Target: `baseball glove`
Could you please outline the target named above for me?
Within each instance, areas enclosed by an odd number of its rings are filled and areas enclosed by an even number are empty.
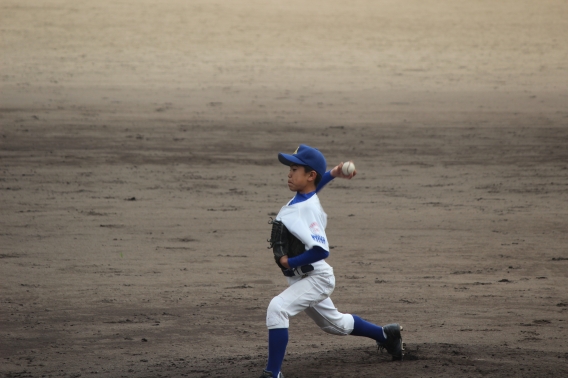
[[[281,221],[273,220],[271,219],[268,224],[272,224],[271,238],[267,241],[271,244],[268,248],[272,248],[276,264],[284,271],[288,269],[280,264],[280,258],[286,254],[289,258],[297,256],[305,252],[305,245],[289,231]]]

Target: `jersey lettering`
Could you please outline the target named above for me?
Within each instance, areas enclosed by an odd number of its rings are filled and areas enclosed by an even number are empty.
[[[312,222],[309,226],[309,227],[313,234],[320,234],[320,230],[319,226],[317,222]]]
[[[319,243],[325,244],[326,243],[326,239],[322,236],[320,235],[316,235],[312,234],[311,236],[313,240]]]

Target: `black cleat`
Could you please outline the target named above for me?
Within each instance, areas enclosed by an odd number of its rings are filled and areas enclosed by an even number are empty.
[[[383,330],[387,338],[386,342],[381,344],[382,343],[377,342],[378,349],[381,353],[385,349],[391,355],[393,360],[402,360],[403,358],[404,343],[402,342],[401,331],[404,329],[398,323],[394,323],[383,326]]]
[[[274,378],[276,377],[273,377],[273,373],[271,371],[263,370],[263,372],[260,378]],[[284,375],[280,372],[276,378],[284,378]]]

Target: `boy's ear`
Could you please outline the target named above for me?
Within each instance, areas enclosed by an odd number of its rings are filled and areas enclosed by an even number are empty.
[[[310,171],[308,179],[310,181],[315,181],[317,177],[317,172],[313,170],[311,171]]]

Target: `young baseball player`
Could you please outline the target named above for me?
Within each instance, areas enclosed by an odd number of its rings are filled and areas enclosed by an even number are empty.
[[[288,188],[296,194],[280,211],[272,223],[271,244],[276,262],[288,280],[289,287],[271,300],[267,310],[268,346],[268,362],[260,378],[283,378],[281,368],[288,341],[289,318],[303,311],[325,332],[336,335],[364,336],[375,340],[380,350],[385,348],[394,360],[401,360],[403,356],[402,350],[401,327],[397,324],[391,324],[381,327],[366,321],[356,315],[340,313],[329,298],[335,287],[335,279],[332,267],[324,261],[329,255],[329,245],[326,233],[327,216],[319,201],[317,192],[336,177],[351,179],[357,171],[347,175],[342,172],[343,162],[326,173],[327,164],[323,154],[317,149],[301,144],[293,154],[278,153],[278,158],[281,163],[290,167],[288,175]]]

